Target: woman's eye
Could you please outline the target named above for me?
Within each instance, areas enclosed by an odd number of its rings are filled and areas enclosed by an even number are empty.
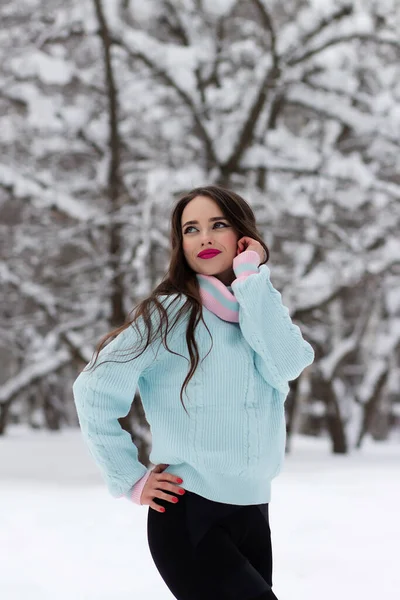
[[[191,233],[190,230],[191,229],[195,229],[195,227],[193,226],[188,226],[184,232],[184,234]],[[217,222],[214,224],[214,228],[217,225],[223,225],[224,227],[228,227],[228,224],[227,224],[223,222]]]
[[[223,222],[216,222],[215,225],[222,224],[225,228],[227,225],[227,224]]]

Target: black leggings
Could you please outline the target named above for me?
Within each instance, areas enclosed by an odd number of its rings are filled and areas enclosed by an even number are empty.
[[[156,567],[168,587],[177,600],[267,600],[277,600],[271,589],[272,583],[272,554],[270,530],[267,511],[263,513],[258,505],[243,506],[233,513],[218,519],[206,532],[196,547],[192,544],[185,518],[185,505],[190,491],[186,491],[176,504],[157,498],[155,502],[165,507],[166,511],[162,513],[150,508],[148,510],[147,531],[149,548]],[[263,505],[267,510],[269,505]]]

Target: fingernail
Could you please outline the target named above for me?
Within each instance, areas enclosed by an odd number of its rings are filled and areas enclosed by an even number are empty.
[[[183,483],[183,480],[180,478],[178,478],[177,481],[179,484]]]
[[[161,508],[160,511],[164,513],[165,512],[165,508]]]
[[[173,499],[172,497],[172,501],[175,503],[178,502],[178,498],[174,497]]]

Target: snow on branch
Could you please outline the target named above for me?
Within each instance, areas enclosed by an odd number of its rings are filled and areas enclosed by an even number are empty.
[[[367,134],[375,134],[379,131],[379,136],[384,136],[391,141],[398,143],[398,138],[391,133],[389,124],[378,116],[362,112],[353,106],[337,101],[337,95],[314,89],[310,90],[306,84],[300,82],[293,85],[287,93],[284,102],[310,110],[319,114],[324,118],[334,119],[349,127],[358,133]]]
[[[262,24],[269,33],[270,37],[271,47],[271,52],[273,65],[276,70],[279,66],[279,58],[277,50],[277,46],[276,33],[272,18],[270,13],[268,9],[263,0],[253,0],[253,2],[257,8],[261,17]]]
[[[360,429],[357,442],[357,447],[360,447],[363,437],[367,433],[371,419],[381,396],[381,390],[386,385],[389,373],[391,358],[397,355],[400,345],[400,319],[395,319],[391,324],[389,333],[380,333],[377,338],[375,347],[372,352],[372,358],[374,359],[369,361],[368,368],[364,372],[364,376],[358,388],[355,400],[364,410],[363,423]]]
[[[386,182],[377,179],[372,170],[367,168],[358,155],[345,158],[338,153],[332,152],[327,161],[321,161],[321,158],[311,146],[308,147],[305,143],[290,147],[285,139],[283,148],[277,147],[252,146],[246,153],[241,163],[241,171],[245,172],[259,168],[264,168],[271,172],[290,173],[294,175],[308,177],[317,177],[322,180],[334,182],[338,184],[353,184],[366,191],[372,190],[382,191],[394,198],[400,197],[400,186],[394,183]],[[286,151],[287,155],[282,154]]]
[[[382,246],[380,246],[378,256],[376,259],[370,251],[369,268],[370,273],[379,273],[389,271],[394,265],[400,265],[400,239],[393,237],[387,238]]]
[[[218,164],[218,160],[214,148],[212,137],[208,132],[206,126],[201,117],[194,100],[190,94],[177,82],[176,77],[172,75],[172,71],[167,68],[163,63],[161,50],[159,48],[157,53],[149,52],[152,48],[147,44],[150,37],[142,32],[130,32],[125,35],[122,31],[121,33],[113,36],[113,44],[118,45],[126,51],[131,58],[141,60],[150,70],[154,75],[175,91],[184,104],[189,108],[200,135],[203,140],[209,159],[213,164]],[[144,36],[146,43],[140,38]],[[187,68],[186,72],[189,77],[189,71]],[[188,86],[185,81],[185,88]]]
[[[395,260],[383,262],[372,266],[372,259],[367,265],[362,261],[358,261],[354,258],[347,266],[342,268],[340,274],[334,265],[322,264],[316,265],[307,275],[303,275],[300,280],[296,285],[294,302],[296,307],[296,313],[306,313],[316,309],[322,309],[328,305],[331,301],[339,297],[343,291],[353,288],[361,283],[361,281],[369,278],[373,285],[390,270]],[[373,292],[369,297],[374,297]],[[361,327],[362,319],[358,327]]]
[[[184,20],[184,13],[177,7],[175,1],[165,0],[165,5],[167,9],[166,18],[171,31],[180,41],[183,45],[189,47],[191,43],[190,40],[190,36]]]
[[[226,18],[233,13],[236,7],[240,2],[240,0],[196,0],[195,3],[197,6],[197,11],[202,12],[204,11],[209,13],[218,18],[222,17]]]
[[[181,90],[185,90],[185,94],[189,97],[189,89],[191,94],[191,103],[195,106],[196,87],[196,83],[194,75],[194,71],[197,65],[198,58],[194,47],[184,47],[169,43],[161,43],[146,32],[135,29],[126,30],[126,28],[120,28],[114,32],[112,38],[113,44],[118,44],[126,50],[130,55],[142,57],[148,64],[157,69],[168,77],[169,84]]]
[[[6,165],[0,163],[0,186],[12,193],[14,197],[21,198],[30,198],[38,207],[49,208],[56,208],[59,212],[79,221],[85,221],[99,215],[101,212],[94,208],[85,206],[82,201],[74,198],[67,193],[58,191],[53,187],[50,189],[43,184],[36,181],[31,176],[22,175]]]
[[[333,46],[349,42],[358,41],[362,41],[371,42],[378,45],[388,45],[398,49],[400,49],[400,41],[396,37],[388,36],[378,36],[373,34],[357,32],[349,33],[332,37],[299,55],[291,58],[288,58],[286,64],[289,66],[294,66],[305,61],[322,52],[326,49]]]
[[[242,126],[237,135],[236,143],[233,144],[233,149],[229,157],[224,164],[222,168],[222,172],[231,172],[237,169],[244,152],[248,148],[250,143],[254,136],[254,132],[261,114],[265,106],[269,93],[270,89],[274,88],[276,80],[279,76],[279,70],[268,64],[267,65],[264,74],[254,93],[252,101],[247,111],[247,116]]]
[[[71,356],[67,349],[62,349],[56,352],[49,352],[48,357],[41,357],[39,361],[20,370],[17,375],[5,382],[0,389],[0,405],[10,403],[15,396],[31,386],[44,377],[59,370],[63,367],[71,362]]]
[[[396,199],[400,199],[400,185],[387,181],[379,179],[375,179],[371,184],[371,189],[376,191],[383,192],[389,196]]]
[[[333,12],[327,16],[322,18],[313,28],[301,35],[301,44],[304,45],[306,44],[317,36],[325,29],[335,22],[337,22],[346,17],[352,15],[354,7],[352,3],[348,3],[340,7],[334,12]]]
[[[39,306],[44,309],[47,314],[55,319],[57,318],[57,299],[45,288],[41,285],[30,281],[22,281],[20,277],[11,271],[10,267],[4,262],[0,262],[0,281],[8,283],[18,289],[21,295],[34,301]]]
[[[59,320],[58,299],[49,292],[45,287],[30,281],[23,281],[14,273],[10,269],[6,263],[0,261],[0,281],[6,282],[14,286],[24,296],[34,301],[37,306],[44,310],[47,316],[56,327],[49,335],[58,338],[68,346],[70,351],[70,355],[80,359],[84,362],[87,362],[88,353],[86,349],[81,347],[81,340],[74,340],[74,335],[70,332],[72,325],[71,323],[60,325]],[[85,326],[89,323],[93,322],[97,319],[97,315],[93,315],[84,319]]]
[[[366,293],[366,300],[360,315],[356,322],[352,334],[343,339],[335,346],[331,352],[319,360],[318,367],[325,381],[332,381],[338,369],[345,359],[350,354],[358,348],[361,339],[367,327],[371,314],[373,311],[375,304],[370,302],[370,295]],[[374,279],[371,283],[374,284]]]
[[[359,340],[356,335],[352,335],[340,341],[331,352],[322,358],[319,362],[318,366],[323,376],[324,380],[331,381],[339,366],[349,354],[353,352],[357,347]]]
[[[374,360],[369,362],[368,369],[365,370],[363,379],[359,387],[358,393],[356,397],[356,402],[363,405],[366,405],[374,395],[378,383],[386,372],[388,368],[387,356],[386,360],[382,357],[374,357]]]

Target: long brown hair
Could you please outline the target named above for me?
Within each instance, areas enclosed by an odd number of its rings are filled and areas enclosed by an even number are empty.
[[[139,357],[154,340],[160,339],[167,350],[175,354],[168,346],[167,335],[176,325],[183,315],[189,314],[186,331],[186,339],[190,360],[190,367],[181,388],[180,399],[185,409],[183,401],[183,392],[194,374],[199,362],[199,352],[195,337],[195,330],[200,320],[205,324],[202,315],[202,305],[196,273],[188,264],[184,255],[182,244],[182,233],[181,220],[183,211],[189,202],[198,196],[207,196],[217,203],[223,214],[240,237],[247,236],[257,240],[263,247],[266,253],[266,258],[263,264],[269,260],[269,251],[258,231],[254,214],[248,203],[238,194],[230,190],[215,186],[207,186],[194,189],[179,199],[175,205],[171,215],[170,241],[171,249],[171,256],[168,270],[161,282],[150,295],[137,305],[130,314],[130,318],[121,326],[104,336],[98,344],[95,351],[96,355],[90,368],[94,367],[100,352],[106,344],[130,326],[134,325],[141,338],[141,344],[145,336],[145,343],[143,349],[130,360]],[[168,312],[160,300],[162,296],[175,296],[169,306],[173,306],[183,296],[186,300],[177,313],[171,325],[169,321]],[[142,317],[145,326],[146,336],[142,335],[137,322]],[[152,315],[157,311],[157,328],[152,328]]]

